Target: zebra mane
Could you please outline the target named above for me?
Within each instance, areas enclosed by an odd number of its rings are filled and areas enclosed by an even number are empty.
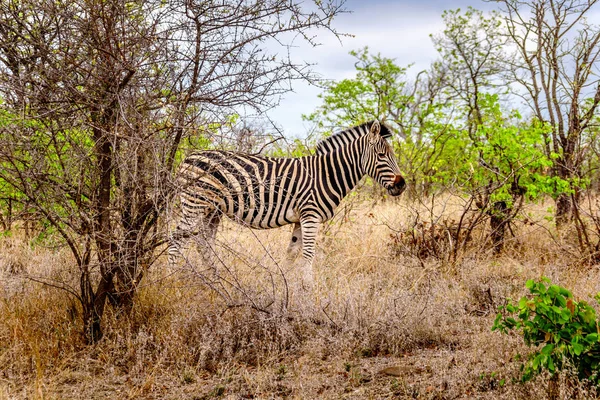
[[[342,131],[335,133],[329,137],[319,141],[316,147],[316,154],[319,155],[333,151],[340,147],[345,145],[369,133],[372,125],[376,121],[370,121],[360,125],[352,127]],[[390,128],[384,124],[380,122],[380,135],[384,138],[389,138],[392,136],[392,132]]]

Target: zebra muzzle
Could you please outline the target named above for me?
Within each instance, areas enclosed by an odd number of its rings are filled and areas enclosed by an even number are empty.
[[[394,180],[392,186],[388,188],[388,191],[390,195],[394,196],[398,196],[404,191],[406,187],[406,183],[404,178],[400,175],[395,175]]]

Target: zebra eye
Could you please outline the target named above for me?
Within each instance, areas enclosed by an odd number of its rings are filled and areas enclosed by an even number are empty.
[[[386,156],[386,153],[384,152],[378,152],[378,156],[383,158],[384,157]]]

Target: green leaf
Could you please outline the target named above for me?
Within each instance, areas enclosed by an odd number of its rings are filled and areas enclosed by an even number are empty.
[[[584,349],[584,346],[578,343],[571,343],[571,346],[574,354],[578,356],[581,354]]]
[[[535,282],[531,279],[526,281],[526,288],[530,290],[535,286]]]
[[[542,283],[540,282],[538,286],[538,289],[539,293],[544,294],[547,292],[546,286]]]
[[[542,355],[538,355],[533,358],[531,366],[533,370],[537,370],[539,367],[542,359]]]
[[[527,308],[527,304],[528,300],[526,297],[524,297],[519,300],[519,307],[520,309],[524,309]]]
[[[556,296],[556,300],[558,303],[560,307],[566,307],[567,302],[564,296],[560,294],[559,294],[557,295]]]
[[[551,354],[554,348],[554,344],[550,343],[548,344],[542,348],[541,352],[543,353],[541,354],[549,355]]]
[[[586,342],[590,343],[590,344],[598,342],[598,333],[592,333],[585,336],[585,338]]]
[[[548,360],[548,362],[547,367],[549,371],[553,373],[555,370],[555,366],[552,358],[550,357]]]

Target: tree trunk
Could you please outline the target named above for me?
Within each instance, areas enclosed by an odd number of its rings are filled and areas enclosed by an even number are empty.
[[[8,209],[6,221],[7,226],[7,230],[11,231],[12,227],[13,215],[12,198],[9,198],[8,201]]]
[[[143,278],[143,271],[139,266],[137,260],[133,259],[127,259],[125,260],[120,260],[120,266],[117,270],[117,281],[113,287],[113,291],[110,295],[111,304],[125,314],[129,314],[133,308],[134,300],[138,284]]]
[[[567,194],[560,194],[556,200],[556,209],[555,216],[557,229],[563,226],[570,221],[571,217],[571,212],[572,206],[570,196]]]
[[[491,231],[490,235],[492,240],[494,254],[498,254],[503,250],[506,227],[509,221],[509,214],[510,212],[505,201],[495,202],[492,208],[492,212],[490,214],[490,225]]]
[[[101,339],[103,335],[101,323],[108,294],[114,290],[113,273],[102,276],[95,294],[84,305],[84,322],[83,320],[85,339],[87,344],[92,344],[97,342]]]

